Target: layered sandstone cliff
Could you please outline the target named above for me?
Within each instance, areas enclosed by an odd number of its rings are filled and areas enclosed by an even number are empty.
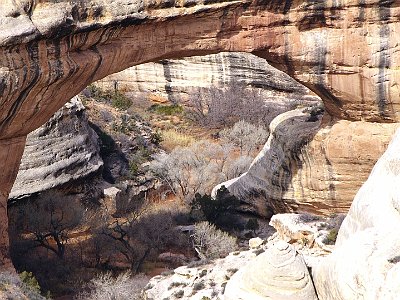
[[[215,53],[225,50],[251,52],[268,60],[308,87],[323,99],[328,114],[335,120],[393,123],[399,121],[400,44],[398,44],[400,5],[395,1],[370,0],[361,2],[352,0],[340,1],[272,1],[267,3],[260,1],[195,2],[191,1],[135,2],[126,0],[112,1],[96,0],[82,2],[58,1],[7,0],[0,3],[0,146],[0,161],[4,164],[0,179],[1,208],[0,213],[0,251],[5,253],[7,247],[6,200],[17,172],[27,134],[42,125],[66,102],[91,82],[136,64],[168,58]],[[343,132],[341,140],[346,141],[353,136],[354,132]],[[347,147],[343,146],[344,151],[335,152],[342,155]]]
[[[199,56],[187,57],[179,59],[167,59],[157,62],[138,65],[108,76],[95,83],[104,89],[111,89],[116,88],[140,96],[160,96],[171,102],[184,101],[192,95],[213,89],[224,89],[231,85],[243,85],[259,92],[263,98],[272,98],[276,106],[285,106],[285,103],[298,102],[310,94],[309,90],[286,74],[273,67],[265,60],[249,53],[229,52]],[[317,101],[318,98],[310,95],[309,100]]]
[[[341,226],[333,253],[323,260],[313,271],[314,283],[320,299],[332,300],[337,299],[397,299],[400,292],[400,237],[398,230],[400,223],[400,199],[399,195],[400,177],[400,157],[399,153],[400,141],[400,131],[398,130],[384,155],[379,159],[365,184],[360,189],[356,196],[348,214]]]
[[[98,173],[103,164],[103,162],[99,155],[98,137],[89,124],[85,112],[85,108],[78,97],[75,97],[62,108],[45,124],[28,135],[26,145],[17,177],[10,195],[11,199],[20,198],[61,186],[61,185]]]
[[[264,216],[291,211],[301,211],[327,215],[340,212],[347,212],[357,191],[365,181],[378,157],[384,152],[399,123],[384,123],[352,122],[345,120],[332,120],[327,117],[321,121],[321,115],[305,110],[299,110],[282,114],[276,117],[270,125],[271,134],[267,143],[264,148],[255,159],[247,172],[240,177],[221,184],[227,186],[230,191],[248,204],[248,210]]]

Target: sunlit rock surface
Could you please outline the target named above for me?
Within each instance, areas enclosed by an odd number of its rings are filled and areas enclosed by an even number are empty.
[[[250,299],[255,300],[280,299],[284,300],[317,300],[317,298],[311,278],[303,258],[289,243],[279,241],[269,246],[266,251],[249,262],[246,266],[242,268],[231,278],[226,287],[224,296],[224,300],[246,300]]]
[[[270,216],[274,213],[279,213],[293,211],[329,215],[335,212],[347,212],[358,189],[368,177],[369,173],[377,159],[384,151],[399,123],[381,123],[355,122],[332,120],[325,117],[320,124],[318,113],[305,110],[297,110],[277,116],[270,125],[271,134],[267,143],[255,159],[247,172],[238,178],[224,183],[232,193],[236,195],[243,201],[249,204],[248,209],[256,212],[261,215]],[[313,118],[310,113],[314,114]]]
[[[317,292],[320,298],[329,300],[338,299],[398,299],[400,292],[400,235],[398,231],[400,227],[400,135],[400,130],[398,130],[384,155],[379,159],[368,179],[358,192],[347,216],[341,226],[333,253],[320,263],[318,267],[313,270],[313,276]]]
[[[121,0],[117,1],[95,0],[86,1],[48,0],[5,0],[0,3],[0,159],[4,163],[0,181],[0,220],[7,220],[6,201],[16,176],[24,145],[26,135],[42,125],[71,98],[92,82],[136,64],[164,59],[209,54],[225,51],[237,51],[250,52],[265,58],[319,95],[324,102],[328,115],[339,120],[393,123],[399,121],[400,87],[400,46],[398,42],[400,7],[396,1],[382,1],[374,0],[363,2],[351,0],[341,1],[234,1],[220,2],[166,1],[162,2]],[[0,228],[0,252],[8,248],[6,222],[2,221]],[[0,265],[6,261],[1,254]],[[353,136],[349,131],[347,138]]]

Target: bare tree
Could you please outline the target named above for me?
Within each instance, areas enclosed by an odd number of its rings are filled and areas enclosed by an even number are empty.
[[[149,254],[153,251],[160,252],[169,242],[179,240],[179,232],[174,229],[173,215],[170,212],[142,210],[122,219],[118,219],[102,230],[102,234],[114,241],[115,250],[121,254],[130,265],[131,270],[134,274],[138,273],[144,261],[148,258]]]
[[[193,235],[193,245],[195,250],[198,254],[201,259],[207,258],[212,259],[226,256],[231,252],[236,250],[237,248],[236,238],[229,235],[229,234],[218,229],[213,225],[205,221],[195,224],[195,229]]]
[[[186,202],[190,202],[196,193],[205,194],[209,194],[215,185],[238,176],[246,171],[252,160],[249,156],[236,156],[233,144],[229,143],[221,144],[204,141],[200,141],[184,148],[176,147],[170,154],[164,153],[158,154],[154,156],[154,160],[150,163],[150,168],[156,176],[167,185],[168,185],[175,196]]]
[[[22,234],[33,242],[33,247],[42,247],[52,252],[61,259],[64,258],[66,246],[70,237],[71,231],[81,223],[84,216],[84,210],[82,206],[79,202],[71,205],[65,201],[58,201],[55,199],[41,199],[41,201],[31,202],[21,206],[18,216],[23,228]]]
[[[256,126],[247,122],[241,120],[234,124],[233,128],[223,130],[219,133],[222,139],[239,147],[241,156],[245,151],[247,156],[253,151],[266,142],[268,138],[268,133],[266,129],[261,126]]]
[[[239,120],[244,120],[253,124],[269,124],[272,120],[276,116],[295,107],[304,101],[301,100],[302,96],[294,95],[296,99],[287,99],[283,105],[277,103],[276,99],[266,96],[262,93],[262,89],[250,88],[246,85],[240,82],[232,82],[224,88],[200,88],[189,96],[187,115],[191,120],[204,126],[220,128],[232,125]]]

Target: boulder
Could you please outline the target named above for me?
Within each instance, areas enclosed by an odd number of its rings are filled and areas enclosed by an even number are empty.
[[[266,251],[258,256],[243,267],[231,278],[226,287],[224,300],[265,300],[269,299],[280,300],[317,300],[317,298],[311,278],[303,258],[291,245],[283,241],[278,241],[270,246]]]
[[[251,249],[255,249],[260,247],[264,242],[264,240],[258,237],[254,238],[251,238],[249,241],[249,248]]]

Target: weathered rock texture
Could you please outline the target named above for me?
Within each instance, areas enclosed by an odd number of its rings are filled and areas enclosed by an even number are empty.
[[[6,218],[6,199],[16,175],[26,135],[43,124],[66,102],[91,82],[136,64],[168,58],[216,53],[224,50],[250,52],[267,59],[279,68],[306,85],[321,97],[329,114],[336,118],[356,121],[399,122],[400,86],[400,46],[398,42],[400,7],[398,2],[377,0],[359,1],[352,0],[340,1],[231,1],[223,2],[165,1],[161,2],[120,0],[111,2],[103,0],[82,1],[50,0],[5,0],[0,3],[0,137],[2,162],[6,162],[0,180],[2,210],[0,217],[4,225]],[[0,231],[0,248],[6,249],[7,242],[1,238],[7,229],[2,225]],[[353,132],[348,132],[347,137],[353,136]]]
[[[398,130],[387,150],[376,164],[369,178],[359,191],[356,196],[348,214],[340,229],[334,251],[313,271],[314,282],[320,299],[397,299],[400,292],[400,236],[398,230],[400,226],[400,194],[399,190],[400,184],[400,130]]]
[[[327,117],[320,124],[318,115],[313,117],[309,114],[316,114],[306,110],[295,110],[277,116],[270,125],[271,134],[267,143],[251,165],[248,172],[236,179],[223,183],[234,194],[248,204],[250,210],[254,210],[259,214],[267,216],[277,213],[292,211],[307,211],[312,213],[329,215],[333,212],[347,212],[357,190],[367,178],[370,171],[376,160],[384,151],[399,123],[384,123],[352,122],[344,120],[336,121],[331,120]]]
[[[180,59],[166,59],[158,62],[142,64],[111,75],[95,83],[104,89],[111,89],[116,88],[133,93],[140,93],[151,98],[151,96],[160,96],[170,101],[184,100],[191,94],[202,92],[202,89],[221,89],[232,84],[242,84],[261,91],[264,97],[273,97],[275,106],[285,104],[281,102],[295,101],[309,94],[309,90],[286,74],[269,65],[266,60],[249,53],[226,52],[216,54],[188,57]],[[317,97],[313,98],[317,101]]]
[[[84,178],[97,172],[103,166],[103,162],[99,155],[99,148],[96,134],[90,127],[85,113],[85,109],[78,97],[75,97],[56,113],[47,123],[28,135],[26,145],[17,177],[10,195],[12,199],[28,196],[40,192],[57,187],[72,181]]]
[[[303,258],[291,245],[281,240],[270,246],[266,251],[252,260],[242,268],[231,278],[226,287],[224,300],[246,300],[250,299],[257,300],[271,299],[292,300],[314,300],[318,299],[316,295],[312,281]]]

